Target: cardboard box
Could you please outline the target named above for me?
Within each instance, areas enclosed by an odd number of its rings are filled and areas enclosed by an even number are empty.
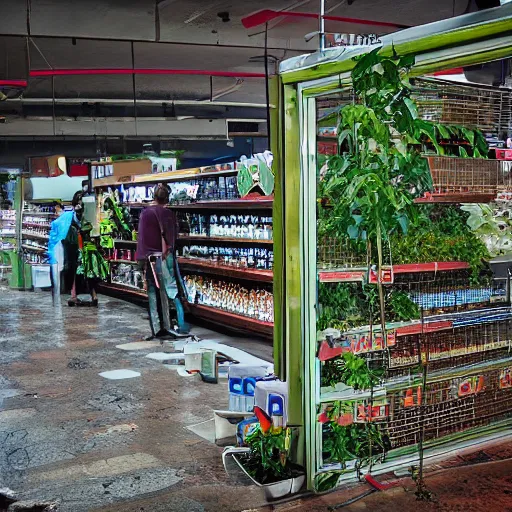
[[[150,174],[152,169],[152,164],[150,159],[141,159],[139,160],[130,160],[114,162],[92,162],[91,165],[93,179],[98,180],[112,177],[112,176],[118,180],[124,177],[137,175]]]

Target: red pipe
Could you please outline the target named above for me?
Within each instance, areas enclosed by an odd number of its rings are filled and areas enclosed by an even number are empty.
[[[225,71],[203,70],[171,69],[133,69],[129,68],[125,69],[121,68],[99,69],[62,69],[40,70],[32,70],[28,73],[30,77],[68,76],[71,75],[131,75],[135,74],[148,75],[198,75],[243,78],[266,78],[264,73],[239,72]]]
[[[441,71],[434,72],[432,75],[435,76],[452,75],[463,74],[464,71],[463,68],[456,68],[452,69]]]
[[[318,19],[320,14],[314,13],[283,11],[276,11],[268,9],[264,9],[253,14],[245,17],[241,20],[244,27],[248,29],[264,24],[278,17],[283,16],[313,18]],[[408,28],[410,26],[393,23],[360,19],[335,16],[325,15],[324,20],[336,21],[341,22],[356,24],[388,27],[395,28]]]
[[[21,87],[27,87],[27,81],[25,80],[0,80],[0,86],[4,86]]]

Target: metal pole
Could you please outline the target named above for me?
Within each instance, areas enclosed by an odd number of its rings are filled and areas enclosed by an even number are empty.
[[[319,23],[320,47],[320,51],[324,51],[325,49],[325,22],[324,18],[325,14],[325,0],[320,0],[320,12]]]

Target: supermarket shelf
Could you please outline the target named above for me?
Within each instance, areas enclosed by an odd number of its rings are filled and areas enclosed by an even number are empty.
[[[241,268],[225,265],[217,264],[208,260],[204,260],[199,258],[194,259],[181,257],[177,258],[181,270],[194,270],[213,275],[230,277],[247,280],[271,283],[273,280],[273,274],[272,270],[268,270]]]
[[[22,236],[26,237],[35,238],[33,239],[49,240],[49,237],[45,235],[36,234],[23,231],[22,232]]]
[[[27,250],[35,252],[46,253],[48,249],[44,248],[36,247],[24,244],[22,244],[22,248]]]
[[[36,223],[32,223],[23,221],[22,225],[24,226],[31,227],[44,228],[49,230],[52,227],[49,225],[40,224]]]
[[[105,260],[109,263],[114,263],[131,264],[138,264],[138,262],[133,260],[132,260],[112,259],[110,260]]]
[[[469,268],[468,262],[429,262],[427,263],[419,263],[396,265],[393,266],[393,274],[409,273],[434,272],[460,270]],[[351,268],[353,269],[329,270],[318,270],[319,282],[346,282],[361,281],[367,272],[367,268]]]
[[[126,293],[135,296],[143,298],[147,298],[147,293],[144,291],[129,285],[124,285],[117,283],[107,283],[103,282],[98,284],[99,290],[103,289],[116,291]]]
[[[190,313],[199,318],[202,318],[211,322],[259,334],[266,337],[273,337],[273,323],[265,322],[252,318],[236,314],[212,307],[208,306],[189,303],[187,306]]]
[[[496,198],[496,193],[485,194],[483,193],[448,193],[444,194],[429,194],[424,197],[414,199],[414,203],[424,204],[445,203],[488,203]]]
[[[169,208],[179,210],[194,210],[198,209],[203,210],[232,209],[248,209],[252,210],[259,209],[272,209],[273,203],[273,198],[266,197],[261,199],[243,199],[223,200],[201,201],[179,205],[171,205]]]
[[[29,215],[33,216],[37,215],[48,216],[53,216],[57,215],[53,212],[48,212],[30,211],[22,211],[23,215]]]
[[[93,188],[102,187],[147,183],[169,182],[184,181],[197,178],[217,176],[232,176],[237,174],[237,170],[235,169],[212,171],[213,170],[201,172],[201,168],[190,168],[170,172],[150,174],[127,176],[123,180],[113,176],[93,180]]]
[[[351,269],[329,270],[318,270],[318,278],[320,282],[328,283],[347,282],[352,282],[363,281],[364,277],[367,273],[367,269],[355,268]]]
[[[0,230],[0,237],[10,238],[14,238],[16,237],[16,233],[12,233],[2,232]]]
[[[255,239],[234,238],[222,237],[194,236],[178,236],[178,241],[190,242],[193,243],[201,242],[202,243],[206,242],[211,243],[230,243],[249,244],[253,245],[264,244],[273,244],[273,240]]]

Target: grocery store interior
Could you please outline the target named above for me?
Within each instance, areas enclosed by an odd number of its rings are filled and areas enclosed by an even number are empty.
[[[0,40],[0,512],[326,511],[330,510],[507,511],[512,500],[512,10],[511,0],[265,0],[259,4],[206,0],[28,0],[3,4]]]

